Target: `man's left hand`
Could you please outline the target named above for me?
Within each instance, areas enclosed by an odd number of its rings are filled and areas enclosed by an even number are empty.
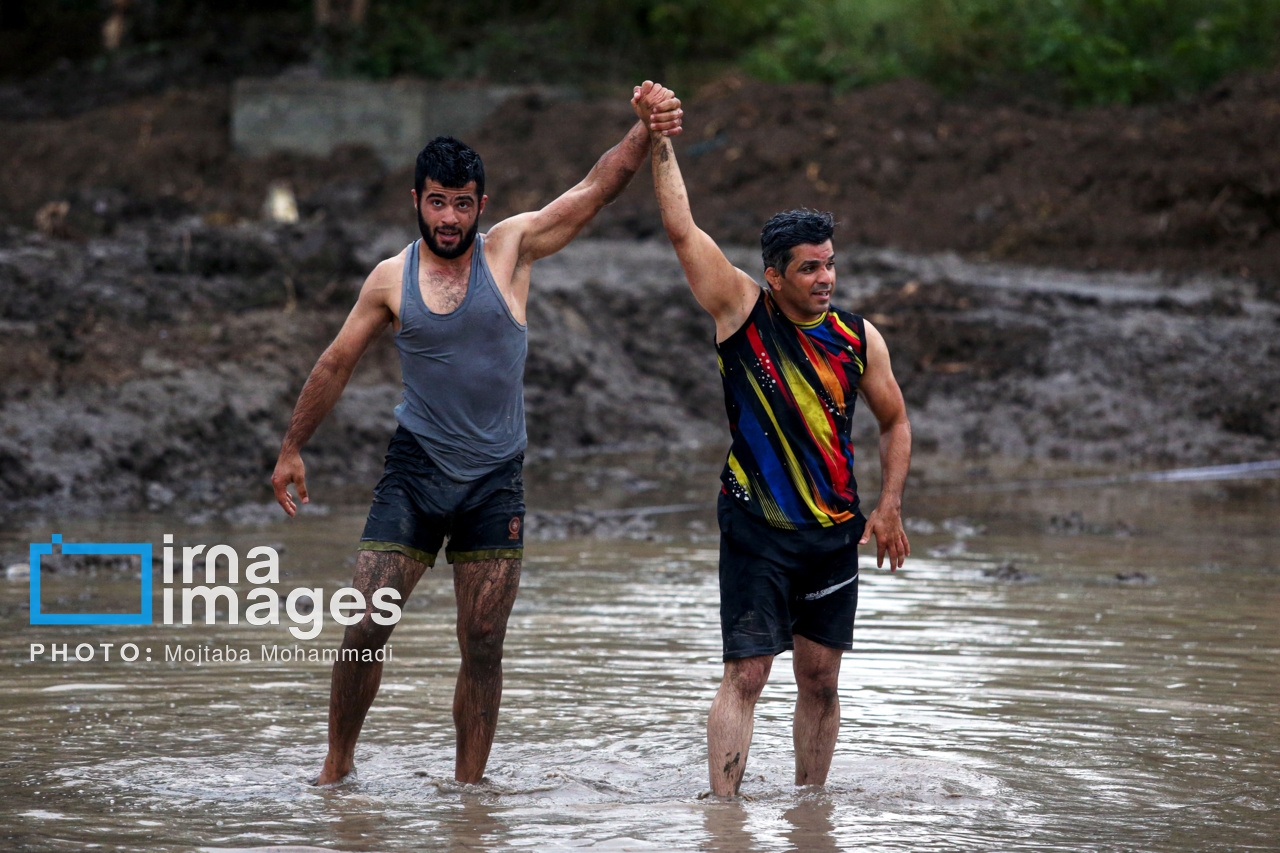
[[[889,557],[889,567],[892,572],[902,566],[906,558],[910,553],[910,546],[902,523],[899,506],[877,506],[868,519],[859,545],[866,545],[873,534],[876,538],[877,548],[877,567],[882,569],[886,552]]]
[[[682,114],[681,103],[671,90],[651,81],[645,81],[642,85],[633,87],[632,106],[641,120],[645,122],[651,133],[660,133],[665,136],[679,135],[682,131]]]

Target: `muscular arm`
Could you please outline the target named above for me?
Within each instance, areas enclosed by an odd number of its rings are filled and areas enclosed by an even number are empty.
[[[910,546],[901,521],[901,501],[910,462],[911,444],[911,431],[901,391],[893,375],[888,350],[883,338],[871,323],[865,322],[867,342],[867,359],[866,368],[859,384],[859,393],[879,423],[880,433],[879,444],[882,478],[881,493],[875,510],[869,518],[860,544],[866,544],[874,534],[877,541],[877,565],[882,567],[885,554],[889,554],[891,570],[896,570],[910,553]]]
[[[518,263],[527,264],[555,253],[566,246],[599,211],[612,202],[624,191],[644,161],[650,146],[650,129],[659,134],[678,134],[680,130],[680,102],[667,90],[653,86],[651,98],[656,103],[650,123],[637,122],[620,142],[604,154],[581,182],[540,210],[511,217],[495,226],[490,233],[490,240],[517,242]]]
[[[648,130],[638,122],[629,131],[622,141],[605,153],[581,182],[538,211],[522,215],[527,218],[521,238],[519,254],[522,259],[531,262],[555,253],[566,246],[599,211],[612,202],[625,190],[643,162],[649,148]]]
[[[271,480],[277,500],[290,516],[295,515],[296,505],[286,489],[292,483],[296,485],[298,496],[304,503],[308,502],[304,468],[300,451],[338,400],[359,360],[369,345],[393,319],[386,300],[386,280],[389,276],[389,263],[383,262],[366,280],[358,299],[338,335],[320,357],[303,387],[282,443],[276,467]]]
[[[760,288],[752,278],[731,264],[714,241],[694,223],[686,189],[670,140],[654,135],[652,156],[655,190],[661,211],[664,228],[676,252],[696,301],[714,317],[717,328],[717,342],[725,340],[743,324],[758,296]]]

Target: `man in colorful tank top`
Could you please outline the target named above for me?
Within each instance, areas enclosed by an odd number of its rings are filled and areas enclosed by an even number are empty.
[[[453,565],[461,665],[452,709],[457,736],[455,775],[460,782],[480,782],[492,744],[501,694],[503,639],[520,578],[524,513],[522,463],[526,440],[522,383],[527,349],[525,315],[532,263],[565,247],[603,206],[624,190],[648,153],[651,136],[680,132],[679,102],[667,88],[647,83],[639,98],[653,111],[600,159],[582,182],[539,211],[512,216],[479,235],[479,219],[486,202],[483,165],[476,152],[451,137],[437,137],[418,156],[412,195],[422,239],[378,265],[365,282],[350,316],[305,383],[284,439],[272,481],[278,501],[291,517],[297,511],[290,484],[303,504],[309,500],[300,450],[336,403],[363,352],[391,324],[401,361],[404,394],[396,413],[400,427],[392,438],[359,548],[353,585],[368,602],[363,618],[346,628],[341,652],[332,672],[327,757],[316,784],[336,783],[353,769],[356,740],[380,682],[382,665],[373,654],[384,647],[395,625],[384,603],[404,602],[447,538],[446,556]]]
[[[912,439],[903,400],[882,335],[861,317],[830,305],[835,279],[832,215],[804,210],[777,214],[765,225],[761,237],[766,288],[732,265],[710,237],[694,225],[685,189],[670,141],[655,135],[652,154],[655,185],[665,227],[698,303],[712,315],[732,443],[724,470],[719,504],[721,621],[725,670],[708,721],[709,769],[713,794],[732,797],[739,792],[752,735],[754,707],[778,653],[791,649],[798,694],[794,723],[796,785],[822,785],[827,777],[839,728],[838,676],[843,651],[850,649],[857,601],[857,547],[876,537],[878,566],[900,567],[910,550],[899,513]],[[862,516],[854,475],[851,418],[859,395],[879,422],[882,487],[877,506],[868,519]],[[633,106],[643,121],[652,112],[637,88]]]

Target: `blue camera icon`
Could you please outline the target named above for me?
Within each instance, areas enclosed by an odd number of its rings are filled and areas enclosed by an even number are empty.
[[[50,543],[30,543],[30,625],[148,625],[152,623],[152,545],[148,543],[89,543],[63,544],[61,534],[53,534]],[[53,554],[53,545],[61,545],[61,553],[72,555],[138,555],[140,559],[140,613],[82,613],[62,614],[41,612],[41,556]]]

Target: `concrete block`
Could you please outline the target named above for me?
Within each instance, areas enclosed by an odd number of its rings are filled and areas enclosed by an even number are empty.
[[[259,157],[281,151],[326,156],[337,146],[347,144],[367,145],[390,167],[410,164],[423,145],[436,135],[452,135],[466,142],[507,98],[531,92],[555,101],[575,97],[573,90],[551,87],[490,86],[475,84],[446,84],[412,80],[382,82],[281,78],[242,78],[233,85],[231,127],[233,149],[246,156]]]

